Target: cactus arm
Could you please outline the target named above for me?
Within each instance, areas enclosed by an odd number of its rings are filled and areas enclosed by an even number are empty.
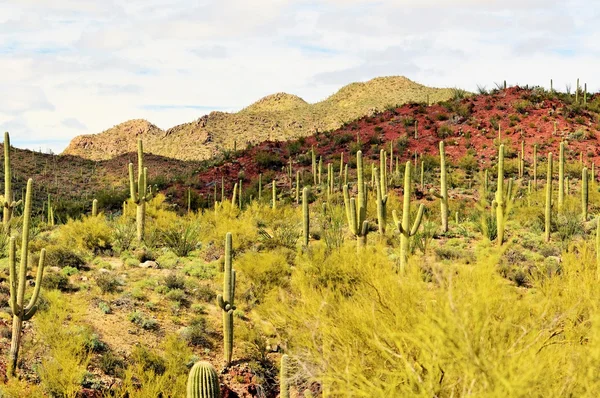
[[[236,198],[237,200],[237,191],[238,185],[236,182],[234,185],[232,197],[232,202],[231,200],[232,207],[235,207],[237,203]]]
[[[34,291],[28,304],[24,309],[24,316],[31,318],[35,312],[37,308],[36,304],[38,299],[42,283],[43,274],[45,262],[46,252],[45,248],[41,250],[36,278]]]
[[[11,199],[12,199],[11,181],[12,173],[11,175],[10,158],[10,142],[9,133],[5,131],[4,140],[4,165],[5,191],[4,196],[5,198],[3,216],[3,223],[6,229],[11,217],[11,209],[9,205]]]
[[[351,231],[354,235],[358,235],[358,224],[357,215],[356,202],[355,198],[351,198],[350,201],[350,227]]]
[[[358,150],[357,153],[357,174],[358,194],[357,221],[355,225],[356,226],[355,231],[361,223],[366,219],[367,198],[364,179],[363,159],[362,155],[362,151]]]
[[[137,198],[135,182],[133,172],[133,164],[129,162],[128,169],[129,173],[130,191],[130,195],[132,202],[137,203]]]
[[[421,224],[424,211],[424,205],[420,204],[417,215],[410,232],[410,236],[414,236],[416,233]]]

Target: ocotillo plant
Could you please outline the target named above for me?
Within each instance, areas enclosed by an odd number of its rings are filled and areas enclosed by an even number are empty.
[[[226,235],[224,266],[224,281],[223,294],[217,296],[217,304],[223,311],[224,343],[224,353],[225,365],[227,368],[230,364],[232,359],[233,343],[233,314],[236,308],[234,304],[234,299],[236,279],[236,273],[232,266],[232,235],[229,231]]]
[[[439,144],[440,156],[440,182],[441,192],[438,194],[431,190],[432,194],[440,199],[441,214],[442,232],[444,233],[448,231],[448,217],[449,213],[448,208],[448,194],[447,185],[446,162],[444,143],[442,140]],[[487,170],[485,170],[484,185],[484,192],[487,192],[487,178],[488,180]]]
[[[588,208],[588,174],[587,169],[585,166],[582,170],[582,187],[581,191],[582,199],[581,198],[582,204],[582,216],[583,222],[587,222]]]
[[[499,148],[498,157],[498,166],[497,189],[495,196],[497,227],[497,232],[498,246],[502,245],[504,239],[505,221],[506,218],[511,209],[514,200],[513,193],[513,182],[511,178],[509,180],[506,192],[504,192],[504,146],[502,143]]]
[[[280,378],[280,393],[279,398],[290,398],[290,394],[289,375],[290,371],[289,366],[289,357],[287,354],[283,354],[281,358],[280,375],[279,380]]]
[[[547,176],[546,188],[545,211],[545,241],[549,242],[550,238],[551,226],[551,218],[552,196],[552,155],[551,151],[548,155]]]
[[[560,212],[563,208],[564,200],[564,183],[565,185],[564,176],[564,142],[560,142],[559,165],[559,183],[558,204],[558,208]]]
[[[384,178],[375,178],[376,190],[376,204],[377,208],[378,230],[380,235],[384,235],[387,221],[387,198],[388,200],[387,190],[384,190],[385,185],[381,183]],[[380,170],[379,171],[380,174],[384,174],[384,171]],[[378,171],[377,168],[375,168],[376,175]]]
[[[303,243],[306,248],[309,243],[309,234],[310,224],[308,198],[308,190],[304,186],[302,194],[302,200],[303,222]]]
[[[14,236],[10,238],[9,249],[10,300],[9,303],[13,318],[12,333],[9,364],[7,373],[10,377],[15,375],[20,344],[22,327],[23,321],[31,319],[37,310],[37,303],[40,291],[43,274],[45,257],[45,249],[41,250],[34,291],[26,307],[24,304],[24,299],[26,284],[26,278],[29,252],[28,250],[32,201],[32,178],[27,181],[27,187],[23,220],[20,266],[18,274],[17,275],[16,260],[16,245]]]
[[[299,199],[300,193],[299,195],[300,189],[300,173],[299,169],[296,173],[296,193],[295,191],[296,197],[296,204],[299,204]]]
[[[357,175],[358,195],[357,200],[349,197],[349,189],[347,183],[343,188],[344,202],[348,223],[351,231],[357,238],[357,242],[359,247],[366,242],[366,235],[368,227],[366,219],[367,200],[366,187],[364,180],[364,173],[363,166],[362,151],[358,150],[357,153]]]
[[[21,203],[21,199],[17,202],[13,201],[12,184],[12,171],[10,159],[10,142],[9,133],[5,131],[4,140],[4,169],[5,187],[3,209],[3,224],[6,231],[8,232],[10,227],[10,222],[14,209]]]
[[[533,151],[533,179],[534,189],[537,190],[537,144],[534,144]]]
[[[195,363],[190,372],[188,378],[186,392],[187,390],[187,398],[220,398],[220,388],[218,375],[216,369],[208,362],[200,361]]]
[[[402,221],[400,221],[395,210],[392,212],[394,221],[399,233],[401,234],[401,242],[400,246],[401,250],[400,257],[400,271],[404,272],[408,260],[409,246],[409,238],[415,235],[421,223],[424,209],[423,203],[420,206],[416,217],[411,227],[410,211],[410,207],[411,186],[412,182],[411,175],[411,162],[407,160],[405,167],[403,201],[403,208]]]
[[[596,225],[597,223],[596,230],[595,245],[596,253],[596,257],[597,275],[596,273],[597,280],[600,280],[600,216],[599,216],[597,217],[596,218]]]
[[[146,203],[151,200],[151,192],[149,192],[147,185],[147,169],[144,165],[143,160],[143,149],[142,140],[138,138],[138,181],[136,187],[133,170],[133,163],[129,163],[128,171],[129,169],[130,191],[131,201],[137,205],[136,219],[137,229],[137,238],[138,242],[143,242],[145,230],[145,217]]]
[[[239,180],[238,191],[238,205],[240,209],[241,211],[242,209],[243,202],[242,195],[242,180]]]
[[[97,199],[93,199],[92,206],[92,216],[95,217],[96,217],[98,213],[98,208],[97,210],[98,205],[98,201]]]

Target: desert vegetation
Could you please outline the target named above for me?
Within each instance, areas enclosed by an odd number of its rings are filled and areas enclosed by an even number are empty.
[[[21,203],[13,192],[12,151],[7,133],[4,148],[5,168],[4,223],[0,235],[0,332],[2,396],[95,397],[308,397],[595,396],[600,387],[596,371],[600,355],[600,196],[596,168],[599,97],[579,89],[573,95],[539,88],[499,87],[470,98],[458,90],[452,100],[437,104],[415,103],[349,122],[342,128],[287,142],[243,149],[203,164],[195,176],[204,200],[194,202],[191,189],[183,184],[160,187],[150,181],[162,171],[146,159],[142,142],[117,181],[126,193],[119,206],[108,206],[90,195],[85,211],[68,217],[53,207],[54,198],[34,201],[35,178],[29,179]],[[540,129],[537,135],[520,132]],[[167,195],[176,186],[179,195]]]

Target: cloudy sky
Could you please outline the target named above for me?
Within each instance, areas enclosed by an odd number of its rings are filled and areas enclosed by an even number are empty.
[[[75,135],[99,132],[128,119],[144,118],[164,129],[193,120],[213,110],[236,111],[266,95],[281,91],[296,94],[311,102],[322,100],[347,83],[388,75],[404,75],[417,82],[438,87],[461,87],[475,92],[478,84],[490,88],[505,79],[511,84],[532,84],[549,86],[550,77],[562,91],[567,83],[573,86],[578,76],[591,92],[600,90],[600,0],[219,0],[0,0],[0,130],[10,132],[14,146],[61,152]]]

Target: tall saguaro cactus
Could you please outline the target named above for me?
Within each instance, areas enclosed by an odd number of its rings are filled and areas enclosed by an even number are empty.
[[[208,362],[200,361],[195,363],[189,373],[188,378],[186,392],[186,398],[220,398],[219,378],[216,369]]]
[[[229,366],[232,360],[233,344],[233,313],[236,308],[234,304],[234,299],[236,279],[236,273],[232,266],[232,235],[229,231],[226,235],[224,266],[224,279],[223,294],[217,296],[217,304],[223,311],[224,343],[224,352],[225,366]]]
[[[411,186],[412,182],[411,173],[411,162],[407,160],[405,167],[403,201],[403,207],[402,222],[398,218],[395,209],[393,212],[393,218],[399,233],[401,234],[401,242],[400,246],[401,250],[400,259],[400,270],[403,274],[408,260],[409,244],[409,238],[415,235],[421,223],[424,210],[423,204],[420,204],[417,215],[411,227],[410,206]]]
[[[509,180],[506,192],[504,190],[504,144],[501,144],[499,148],[498,163],[497,190],[495,196],[496,213],[497,223],[497,241],[499,246],[501,246],[504,240],[505,222],[507,216],[510,211],[514,199],[513,194],[513,179]]]
[[[376,204],[377,208],[378,230],[380,235],[384,235],[387,221],[387,201],[388,199],[387,190],[384,190],[386,185],[385,184],[384,178],[375,178],[376,190]],[[379,170],[375,167],[375,174],[379,173],[384,174],[386,170]]]
[[[560,212],[563,209],[565,192],[564,191],[565,186],[564,175],[564,141],[560,143],[559,162],[559,183],[558,204],[558,208]]]
[[[92,204],[92,217],[96,217],[98,213],[98,201],[97,199],[93,199]],[[189,209],[189,206],[188,207]]]
[[[18,206],[21,202],[21,200],[17,202],[13,201],[12,188],[12,172],[10,158],[10,142],[9,133],[5,131],[4,140],[4,169],[5,187],[3,209],[3,222],[4,228],[8,231],[14,208]]]
[[[309,243],[310,218],[309,216],[308,193],[308,189],[304,186],[302,193],[302,201],[303,223],[303,244],[306,248]]]
[[[136,204],[137,208],[136,216],[137,232],[137,238],[138,242],[143,242],[145,231],[145,217],[146,203],[151,200],[151,192],[149,192],[147,184],[147,169],[144,165],[143,156],[143,147],[142,140],[138,138],[138,180],[136,185],[135,181],[133,167],[133,163],[129,163],[130,194],[132,202]]]
[[[550,241],[551,225],[551,219],[552,197],[552,158],[553,156],[551,152],[548,155],[547,176],[546,189],[545,212],[545,241],[548,242]]]
[[[20,267],[18,275],[16,265],[16,245],[14,236],[10,238],[9,249],[10,298],[9,305],[13,316],[12,335],[9,364],[8,365],[8,376],[15,376],[19,350],[21,339],[21,334],[23,321],[31,319],[37,310],[37,303],[40,291],[43,274],[46,249],[41,250],[34,290],[28,304],[24,306],[24,299],[26,284],[26,278],[29,252],[28,250],[32,201],[32,179],[28,179],[27,185],[23,223],[21,250]]]
[[[441,214],[442,232],[444,233],[448,231],[448,219],[449,215],[448,204],[447,176],[446,171],[446,162],[444,142],[440,140],[439,144],[440,158],[440,186],[441,190],[440,194],[435,193],[432,188],[431,193],[440,199]],[[485,173],[484,188],[487,193],[487,171],[486,169]]]
[[[348,184],[344,185],[343,190],[344,202],[348,223],[352,234],[356,236],[358,247],[362,246],[366,241],[368,226],[366,219],[367,200],[366,187],[364,180],[364,171],[363,166],[362,151],[358,150],[357,153],[357,175],[358,195],[357,200],[354,198],[350,198]]]

